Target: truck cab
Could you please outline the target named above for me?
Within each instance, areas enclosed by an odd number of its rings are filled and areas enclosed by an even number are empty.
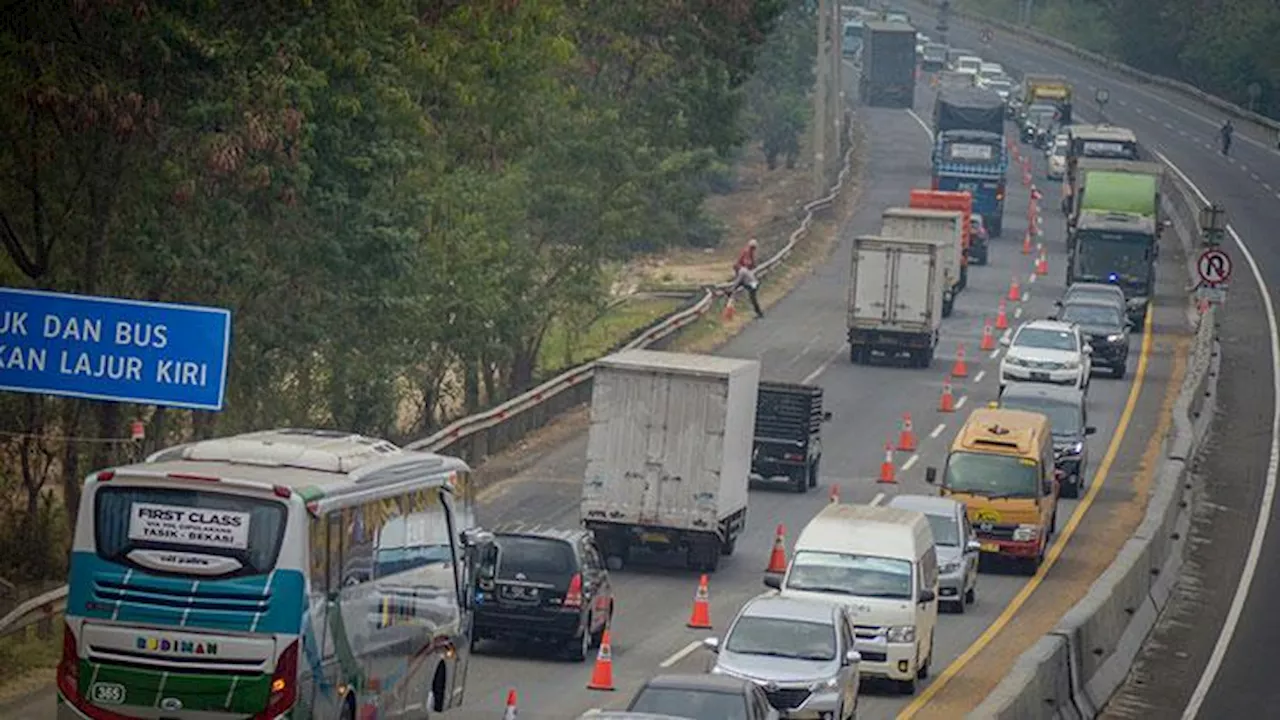
[[[822,424],[830,420],[833,414],[823,411],[823,390],[820,386],[768,381],[761,381],[758,385],[751,473],[752,480],[769,482],[779,478],[790,484],[795,492],[802,493],[817,486],[819,466],[822,454],[821,434]]]
[[[1081,212],[1076,221],[1068,264],[1067,283],[1090,282],[1114,284],[1121,288],[1126,298],[1126,313],[1137,327],[1142,327],[1154,291],[1158,245],[1159,226],[1154,218],[1130,213],[1085,210]]]
[[[1069,214],[1072,203],[1072,197],[1078,190],[1077,185],[1079,181],[1078,164],[1082,158],[1091,158],[1135,161],[1142,160],[1141,152],[1135,133],[1127,128],[1105,125],[1072,125],[1067,128],[1068,143],[1067,150],[1067,183],[1064,194],[1062,207],[1064,214]]]
[[[964,502],[969,519],[975,528],[984,554],[1009,558],[1020,562],[1032,573],[1038,570],[1055,529],[1059,487],[1055,474],[1055,460],[1050,421],[1044,414],[1004,409],[980,408],[973,411],[953,442],[940,479],[937,467],[926,468],[926,482],[939,487],[940,495]]]

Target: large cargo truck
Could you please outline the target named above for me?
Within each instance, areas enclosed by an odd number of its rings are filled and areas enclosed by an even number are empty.
[[[924,239],[892,238],[873,236],[860,236],[855,239],[852,256],[847,316],[847,325],[851,361],[856,364],[868,364],[876,354],[894,358],[904,356],[914,367],[927,368],[931,363],[937,346],[942,316],[942,299],[945,276],[943,256],[945,250],[943,242]]]
[[[583,524],[594,532],[601,550],[616,568],[627,562],[634,547],[667,553],[684,552],[689,566],[708,572],[716,570],[721,556],[731,554],[745,526],[760,368],[759,361],[645,350],[628,350],[603,358],[595,364],[585,475],[580,508]]]
[[[984,88],[966,89],[948,89],[939,92],[934,108],[935,143],[932,155],[933,189],[938,190],[970,192],[972,199],[971,212],[981,215],[992,238],[1002,234],[1006,176],[1009,160],[1004,135],[1005,103],[995,91]]]
[[[955,297],[960,290],[961,257],[964,253],[965,219],[963,213],[959,211],[912,208],[889,208],[882,212],[882,225],[879,236],[884,237],[912,239],[924,239],[941,243],[943,247],[942,258],[945,281],[943,289],[942,314],[944,318],[951,315]]]
[[[766,482],[784,481],[796,492],[803,493],[817,486],[819,469],[822,453],[821,434],[822,424],[831,419],[831,412],[823,412],[823,388],[816,385],[788,383],[773,381],[759,381],[755,421],[755,433],[751,469],[751,479]]]
[[[859,95],[862,103],[870,106],[904,108],[911,108],[914,102],[916,63],[916,30],[908,24],[894,22],[870,21],[865,23],[863,34],[863,44]]]
[[[953,211],[960,212],[964,218],[962,243],[963,249],[960,259],[959,281],[956,292],[964,289],[967,285],[967,271],[969,260],[968,256],[972,243],[971,219],[973,212],[972,194],[968,191],[928,190],[916,188],[910,191],[909,200],[909,208]]]
[[[1072,125],[1073,86],[1065,76],[1049,74],[1034,74],[1028,73],[1023,75],[1023,91],[1025,107],[1034,104],[1051,104],[1057,106],[1059,113],[1058,121],[1061,126]]]

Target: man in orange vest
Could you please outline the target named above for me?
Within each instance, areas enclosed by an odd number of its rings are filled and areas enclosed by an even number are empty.
[[[729,290],[730,297],[741,288],[746,289],[751,303],[758,318],[762,318],[764,314],[758,302],[757,292],[759,283],[755,276],[757,240],[753,237],[741,251],[734,265],[735,279]]]

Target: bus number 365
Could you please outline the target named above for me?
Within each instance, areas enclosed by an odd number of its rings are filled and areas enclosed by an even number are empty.
[[[115,683],[95,683],[91,690],[91,694],[93,702],[101,704],[119,705],[124,703],[126,695],[126,691],[123,685]]]

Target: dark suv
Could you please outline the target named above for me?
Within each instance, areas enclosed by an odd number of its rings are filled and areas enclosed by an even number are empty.
[[[1065,498],[1078,498],[1085,487],[1089,456],[1087,438],[1096,433],[1096,428],[1087,425],[1087,410],[1085,393],[1079,389],[1034,383],[1014,383],[1008,386],[1000,398],[999,407],[1038,413],[1049,417],[1054,449],[1055,469],[1061,488],[1061,496]]]
[[[580,661],[587,659],[609,625],[614,607],[613,588],[592,533],[586,529],[522,528],[518,530],[499,530],[494,533],[497,556],[494,577],[479,577],[473,636],[477,641],[490,638],[523,641],[563,643],[572,659]]]

